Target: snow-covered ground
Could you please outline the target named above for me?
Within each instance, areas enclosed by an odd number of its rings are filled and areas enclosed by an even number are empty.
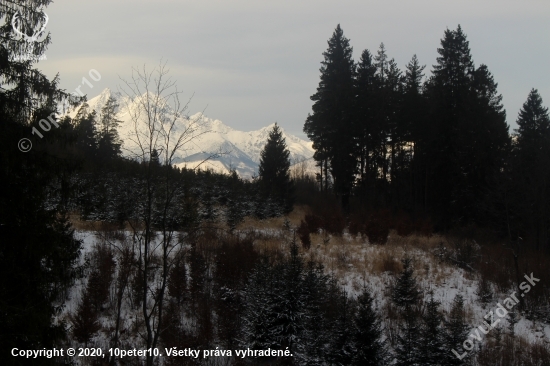
[[[334,274],[350,296],[357,296],[366,284],[373,292],[376,306],[380,313],[389,300],[389,291],[397,273],[381,270],[380,261],[389,259],[397,263],[406,255],[412,258],[416,279],[426,298],[431,290],[435,299],[441,303],[441,310],[448,312],[457,293],[464,297],[466,313],[473,334],[478,326],[483,325],[484,318],[491,310],[495,310],[498,302],[502,303],[510,294],[495,291],[493,301],[483,307],[476,294],[478,283],[476,275],[439,260],[430,250],[412,245],[410,241],[390,237],[387,245],[370,245],[366,239],[354,238],[347,234],[340,238],[314,234],[312,238],[312,248],[307,252],[303,253],[306,258],[313,258],[323,263],[326,269]],[[520,316],[515,328],[515,334],[531,344],[538,342],[550,342],[550,325],[531,321]],[[70,297],[60,318],[68,319],[68,315],[76,312],[80,298],[80,294],[86,283],[86,279],[78,281],[71,290]],[[77,231],[76,236],[83,241],[82,261],[88,258],[94,247],[101,240],[93,231]],[[290,235],[281,228],[267,227],[257,229],[262,237],[269,237],[281,241],[281,248]],[[132,310],[127,303],[123,309],[124,327],[129,328],[139,320],[141,315],[138,310]],[[98,347],[109,348],[108,334],[100,333],[93,338],[92,343]],[[100,321],[106,329],[113,328],[112,320],[103,316]],[[508,328],[508,317],[503,317],[498,325],[504,330]],[[126,344],[130,346],[134,342],[139,342],[138,338],[126,338]],[[485,342],[486,335],[478,332],[483,338],[481,343]],[[258,242],[258,247],[264,245]],[[383,326],[386,319],[382,319]]]

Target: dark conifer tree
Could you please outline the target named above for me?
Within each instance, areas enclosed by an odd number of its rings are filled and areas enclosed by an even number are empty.
[[[411,210],[416,213],[421,210],[425,211],[426,207],[424,199],[424,192],[422,188],[425,184],[426,148],[426,143],[430,138],[425,135],[429,133],[426,124],[426,112],[428,105],[424,93],[422,80],[424,75],[423,71],[425,67],[420,65],[415,54],[407,65],[403,82],[403,103],[401,111],[402,115],[400,129],[399,133],[405,142],[412,142],[412,152],[410,149],[403,155],[403,159],[410,164],[411,173],[408,188],[409,201],[405,208]]]
[[[105,105],[102,109],[99,122],[98,135],[97,141],[98,145],[98,153],[101,158],[106,159],[111,159],[121,154],[121,147],[122,143],[118,134],[117,127],[121,122],[117,117],[117,110],[119,105],[114,97],[110,96]]]
[[[502,169],[505,155],[509,141],[504,113],[496,89],[497,85],[484,64],[476,70],[470,52],[469,44],[460,26],[454,31],[446,30],[438,50],[439,56],[433,70],[433,77],[429,80],[427,88],[431,106],[428,129],[429,133],[426,186],[424,191],[433,213],[439,216],[441,228],[448,227],[452,221],[468,222],[475,219],[477,213],[476,206],[487,190],[487,182]]]
[[[387,204],[388,192],[388,175],[389,171],[388,146],[390,123],[389,119],[391,114],[389,102],[390,96],[390,87],[388,84],[388,74],[389,62],[385,47],[383,43],[381,43],[374,59],[376,68],[376,72],[375,76],[378,84],[377,95],[378,93],[377,103],[375,111],[376,126],[378,130],[377,139],[375,142],[375,150],[373,158],[375,162],[375,170],[377,173],[378,186],[377,193],[382,198],[380,203],[385,206]]]
[[[403,270],[394,285],[392,293],[392,300],[395,305],[400,308],[412,307],[418,304],[420,297],[420,291],[413,273],[412,262],[411,258],[406,257],[402,260]]]
[[[441,220],[441,225],[448,225],[452,219],[451,210],[451,203],[454,198],[456,182],[460,174],[460,168],[458,159],[460,155],[459,138],[461,123],[467,116],[467,105],[474,67],[470,52],[469,44],[460,26],[459,25],[456,31],[446,30],[438,52],[437,64],[433,66],[433,75],[428,84],[428,88],[431,108],[429,130],[431,139],[429,143],[427,175],[425,193],[432,210]]]
[[[274,127],[269,133],[268,140],[261,153],[259,168],[259,182],[264,192],[271,196],[284,202],[285,212],[291,212],[293,203],[293,184],[290,178],[290,161],[289,159],[290,153],[287,147],[285,139],[279,126],[275,123]]]
[[[403,91],[402,74],[394,60],[392,58],[388,63],[386,78],[383,85],[386,108],[384,112],[384,118],[387,132],[389,155],[386,159],[386,165],[389,170],[389,179],[390,187],[388,203],[393,207],[400,206],[400,185],[401,177],[399,173],[404,170],[404,163],[402,158],[405,139],[404,132],[401,128],[402,123],[401,119],[403,116],[401,112]]]
[[[380,131],[380,127],[377,123],[378,91],[379,83],[375,76],[376,72],[376,67],[373,63],[372,56],[368,50],[364,50],[357,67],[356,84],[355,117],[354,115],[355,128],[354,132],[357,146],[357,154],[359,162],[360,185],[359,189],[361,198],[370,200],[374,199],[374,188],[377,175],[376,162],[374,158],[379,151]]]
[[[397,337],[397,344],[395,354],[397,365],[407,365],[414,366],[419,365],[421,354],[421,344],[418,336],[420,329],[420,325],[418,321],[419,310],[420,292],[413,273],[412,262],[409,257],[405,257],[402,262],[403,264],[403,270],[396,282],[393,288],[392,295],[392,301],[399,309],[401,313],[401,323],[399,333]]]
[[[444,340],[446,349],[451,351],[446,353],[445,365],[466,365],[470,358],[469,354],[468,354],[462,358],[457,357],[452,351],[453,349],[460,356],[466,352],[463,348],[463,343],[467,338],[470,330],[465,320],[464,305],[464,301],[462,295],[458,295],[454,298],[451,310],[445,323],[445,333]]]
[[[421,346],[420,359],[422,365],[441,365],[443,360],[449,351],[445,346],[444,340],[445,332],[443,325],[443,318],[439,310],[440,303],[435,300],[432,293],[426,305],[424,313],[422,317],[423,322],[420,331],[419,337]]]
[[[68,94],[58,88],[58,79],[49,80],[35,66],[37,60],[18,60],[11,57],[32,51],[34,56],[42,56],[51,40],[48,34],[42,40],[31,43],[16,35],[11,23],[15,13],[19,12],[18,28],[23,32],[35,34],[44,24],[44,8],[52,1],[46,0],[28,0],[23,1],[5,1],[0,3],[0,18],[5,20],[0,27],[0,78],[2,85],[0,89],[0,120],[3,126],[0,141],[0,179],[4,188],[0,194],[0,287],[2,294],[0,305],[0,364],[7,365],[22,362],[11,356],[10,349],[52,349],[65,334],[65,326],[52,322],[59,311],[58,303],[64,303],[69,288],[77,275],[78,258],[81,243],[75,239],[65,212],[57,211],[58,203],[51,199],[58,194],[54,183],[62,180],[70,161],[52,152],[44,141],[55,136],[55,127],[51,127],[50,134],[42,140],[31,134],[31,126],[36,126],[40,132],[39,121],[46,118],[56,111],[57,104],[69,98]],[[22,138],[29,138],[34,144],[29,152],[18,151],[18,141]],[[58,360],[44,358],[32,359],[34,365],[53,364]]]
[[[87,289],[82,292],[82,298],[78,306],[75,314],[70,316],[70,318],[72,325],[72,332],[74,337],[77,341],[83,343],[87,347],[88,343],[95,334],[101,329],[101,325],[99,322],[97,309],[94,307],[92,295]]]
[[[245,291],[245,307],[243,317],[243,325],[241,341],[242,347],[254,349],[260,349],[275,348],[279,346],[275,327],[275,322],[277,318],[275,298],[277,289],[274,285],[273,271],[267,257],[263,257],[256,266],[249,279]]]
[[[379,366],[386,365],[389,360],[389,356],[385,340],[382,333],[380,322],[373,306],[373,299],[366,287],[358,298],[357,305],[357,312],[353,321],[353,338],[355,353],[353,356],[352,365]]]
[[[323,265],[313,262],[308,262],[305,267],[302,285],[303,297],[304,304],[306,304],[303,321],[303,329],[300,342],[296,344],[297,351],[295,353],[296,358],[304,365],[319,365],[323,364],[326,349],[325,345],[329,343],[330,335],[326,330],[326,321],[324,309],[329,289],[328,283],[329,279],[324,273]]]
[[[355,66],[352,57],[352,49],[339,24],[328,42],[329,47],[323,54],[324,58],[321,69],[321,78],[317,91],[311,98],[314,103],[312,107],[313,113],[307,117],[304,127],[304,131],[313,142],[316,151],[314,158],[329,169],[334,179],[334,191],[341,196],[343,205],[347,207],[350,192],[354,183],[354,174],[356,170],[356,151],[353,142],[353,115]],[[325,189],[327,188],[328,176],[325,168]]]
[[[77,135],[76,146],[77,150],[88,160],[94,160],[97,155],[97,138],[96,119],[97,115],[95,111],[89,112],[89,105],[85,102],[80,108],[74,119],[75,131]]]
[[[302,284],[303,282],[304,263],[298,251],[298,247],[295,237],[290,244],[290,258],[282,264],[275,267],[276,288],[278,288],[274,302],[274,310],[276,314],[274,321],[274,333],[276,337],[278,345],[283,348],[288,347],[294,353],[302,337],[306,305]]]
[[[336,298],[337,311],[336,318],[333,323],[331,329],[329,350],[327,356],[330,365],[351,365],[353,358],[357,351],[353,339],[353,327],[355,308],[354,304],[349,298],[345,291],[340,290]]]
[[[465,221],[473,221],[483,224],[489,224],[483,220],[485,215],[481,210],[484,199],[490,189],[488,182],[495,180],[505,165],[505,160],[508,156],[511,143],[506,119],[506,115],[501,102],[503,97],[497,93],[497,84],[486,65],[480,65],[473,74],[470,98],[468,102],[467,113],[468,117],[463,120],[459,133],[459,145],[461,149],[458,161],[461,171],[461,179],[457,179],[455,193],[456,201],[461,203],[454,208],[455,215]]]
[[[519,213],[521,225],[518,229],[520,235],[524,235],[528,241],[538,248],[550,249],[550,124],[548,108],[543,107],[542,99],[536,89],[532,89],[518,116],[517,123],[519,127],[516,131],[516,136],[513,151],[512,178],[515,186],[515,200],[513,210]]]
[[[418,336],[420,331],[420,326],[417,315],[411,307],[405,307],[402,316],[401,323],[397,337],[397,344],[395,348],[395,355],[396,365],[403,366],[417,366],[424,365],[421,363],[422,353],[422,345]]]

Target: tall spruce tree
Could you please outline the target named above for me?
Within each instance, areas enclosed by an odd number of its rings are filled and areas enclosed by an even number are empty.
[[[519,229],[520,235],[525,235],[528,242],[532,243],[538,249],[550,249],[550,138],[550,119],[547,108],[543,106],[542,98],[536,89],[532,89],[518,116],[517,122],[518,128],[516,132],[513,150],[512,179],[515,183],[516,198],[513,209],[519,213],[521,225]]]
[[[339,24],[328,42],[328,49],[323,54],[324,58],[321,69],[321,78],[317,91],[310,99],[315,102],[312,107],[313,113],[308,116],[304,125],[304,131],[313,142],[313,146],[316,151],[314,156],[315,160],[325,166],[325,190],[328,184],[327,167],[334,179],[334,190],[342,199],[342,204],[347,207],[350,193],[354,183],[354,174],[356,170],[356,151],[353,142],[353,115],[355,66],[352,57],[352,49]]]
[[[408,191],[409,199],[408,204],[404,207],[415,213],[426,210],[426,203],[424,199],[424,183],[426,159],[426,141],[430,139],[425,136],[429,131],[426,125],[426,112],[428,105],[424,92],[423,79],[423,71],[425,67],[420,65],[418,58],[414,55],[406,67],[403,84],[403,104],[401,110],[402,115],[400,129],[400,134],[404,142],[412,143],[412,152],[409,145],[409,150],[404,154],[403,159],[409,163],[411,172]]]
[[[355,126],[354,132],[356,140],[356,145],[359,164],[360,185],[359,190],[361,198],[370,201],[375,198],[374,191],[375,183],[377,176],[376,162],[374,158],[379,151],[380,131],[376,116],[378,101],[378,91],[379,83],[375,76],[376,72],[376,67],[373,63],[372,55],[368,50],[364,50],[357,66],[357,72],[355,82],[356,93],[354,122]]]
[[[0,28],[0,84],[0,118],[3,128],[0,138],[0,177],[4,188],[0,194],[0,288],[3,296],[0,302],[0,363],[6,365],[27,363],[22,359],[11,356],[10,349],[52,349],[65,335],[65,328],[62,323],[54,323],[54,318],[60,311],[69,288],[77,275],[78,257],[81,243],[74,238],[66,213],[59,209],[55,198],[59,193],[55,187],[57,182],[66,183],[68,157],[52,152],[49,146],[31,135],[31,129],[56,111],[56,105],[69,96],[57,87],[58,79],[50,80],[35,67],[37,59],[21,60],[13,57],[32,50],[35,57],[42,55],[50,41],[49,35],[31,45],[22,37],[17,36],[12,27],[13,16],[18,13],[21,19],[15,22],[22,32],[33,34],[44,25],[44,9],[51,1],[45,0],[0,2],[0,17],[6,20]],[[34,141],[31,151],[23,152],[16,148],[19,140],[24,137]],[[31,361],[35,365],[48,365],[64,361],[42,357]],[[53,127],[48,137],[52,139],[57,135]]]
[[[506,114],[501,103],[502,97],[497,90],[497,84],[486,65],[482,64],[474,70],[467,110],[468,117],[461,124],[459,135],[460,156],[458,161],[461,171],[460,179],[457,179],[454,198],[456,203],[454,210],[456,217],[461,218],[462,222],[473,221],[483,225],[488,223],[484,221],[485,213],[481,211],[482,204],[490,188],[487,182],[494,181],[505,165],[505,160],[508,156],[511,142],[506,121]]]
[[[384,118],[387,129],[387,133],[389,153],[386,164],[389,170],[389,178],[390,187],[388,203],[395,207],[400,206],[400,176],[399,172],[403,171],[404,166],[402,157],[405,137],[401,128],[402,124],[401,119],[403,116],[401,112],[403,91],[403,77],[394,59],[391,59],[388,63],[388,67],[385,81],[383,86],[384,90],[386,108]]]
[[[117,108],[120,106],[114,97],[110,96],[101,111],[101,112],[97,134],[98,153],[101,159],[111,159],[121,154],[121,147],[122,143],[118,134],[117,127],[121,122],[117,117]]]
[[[97,128],[96,130],[97,115],[95,111],[89,112],[89,105],[85,102],[80,108],[74,120],[75,127],[75,131],[77,135],[76,146],[79,152],[87,159],[93,160],[97,155],[97,150],[98,146],[97,141]]]
[[[509,142],[505,117],[496,89],[496,85],[485,65],[475,68],[470,52],[469,43],[461,27],[454,30],[446,30],[438,52],[437,64],[433,68],[433,75],[427,85],[427,89],[431,107],[428,128],[430,140],[427,144],[427,174],[425,194],[434,214],[438,215],[440,228],[448,227],[453,221],[467,222],[474,219],[477,212],[476,206],[487,189],[486,182],[502,168],[506,147]]]
[[[293,203],[293,184],[290,177],[290,161],[289,159],[290,153],[287,147],[285,138],[276,122],[272,129],[269,133],[268,140],[261,153],[259,168],[259,182],[264,192],[269,195],[284,202],[285,212],[291,212]]]
[[[460,155],[459,136],[462,121],[466,118],[466,108],[474,67],[470,52],[469,44],[460,26],[455,30],[446,29],[438,53],[437,64],[433,66],[433,75],[428,83],[428,88],[431,108],[429,120],[430,138],[428,156],[428,168],[425,192],[433,213],[437,214],[440,219],[440,225],[445,226],[452,221],[451,206],[456,185],[455,181],[460,177],[460,168],[458,159]]]
[[[390,102],[390,91],[391,87],[388,81],[388,74],[389,62],[385,47],[383,43],[381,43],[374,59],[376,68],[376,72],[375,76],[377,81],[378,87],[377,92],[378,96],[377,101],[377,106],[375,110],[376,125],[378,130],[375,152],[373,158],[375,162],[375,171],[377,172],[379,184],[378,185],[379,189],[377,193],[382,199],[382,204],[386,206],[388,195],[388,175],[389,171],[388,148],[388,142],[390,130],[390,115],[392,114]]]

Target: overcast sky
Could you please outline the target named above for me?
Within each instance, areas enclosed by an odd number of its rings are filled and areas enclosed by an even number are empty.
[[[202,111],[207,105],[205,114],[237,129],[246,130],[257,129],[276,121],[288,131],[303,137],[302,128],[312,104],[309,98],[316,90],[319,80],[319,66],[328,41],[338,23],[354,49],[355,60],[366,47],[374,54],[383,41],[389,57],[393,57],[402,69],[415,53],[429,74],[436,61],[437,51],[445,29],[455,29],[459,23],[467,35],[475,65],[486,64],[498,83],[509,123],[514,129],[517,115],[531,88],[538,88],[546,106],[550,106],[550,0],[391,0],[323,1],[319,0],[237,1],[220,0],[214,1],[56,0],[45,10],[49,17],[47,29],[52,35],[52,43],[46,52],[47,60],[39,62],[38,67],[50,77],[60,72],[61,87],[71,91],[81,84],[91,68],[97,70],[103,77],[90,88],[85,85],[80,89],[91,98],[107,87],[115,90],[120,83],[119,76],[129,78],[132,66],[156,67],[162,57],[167,60],[172,76],[186,97],[194,94],[190,112]]]

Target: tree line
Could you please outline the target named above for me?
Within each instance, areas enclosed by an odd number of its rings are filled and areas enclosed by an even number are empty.
[[[321,74],[317,92],[311,96],[313,107],[304,124],[304,131],[313,142],[318,170],[317,179],[321,191],[334,191],[347,211],[361,207],[368,210],[387,208],[395,212],[404,211],[414,216],[425,215],[430,216],[438,230],[445,230],[458,225],[475,224],[493,229],[513,240],[522,237],[537,247],[550,249],[548,241],[550,224],[549,172],[550,120],[537,89],[531,91],[517,118],[518,129],[510,134],[497,84],[486,65],[475,66],[466,35],[459,25],[456,30],[446,30],[437,51],[439,55],[429,77],[415,55],[402,71],[388,55],[383,43],[374,56],[368,49],[362,52],[359,61],[353,61],[351,44],[339,24],[329,41],[320,70]]]

